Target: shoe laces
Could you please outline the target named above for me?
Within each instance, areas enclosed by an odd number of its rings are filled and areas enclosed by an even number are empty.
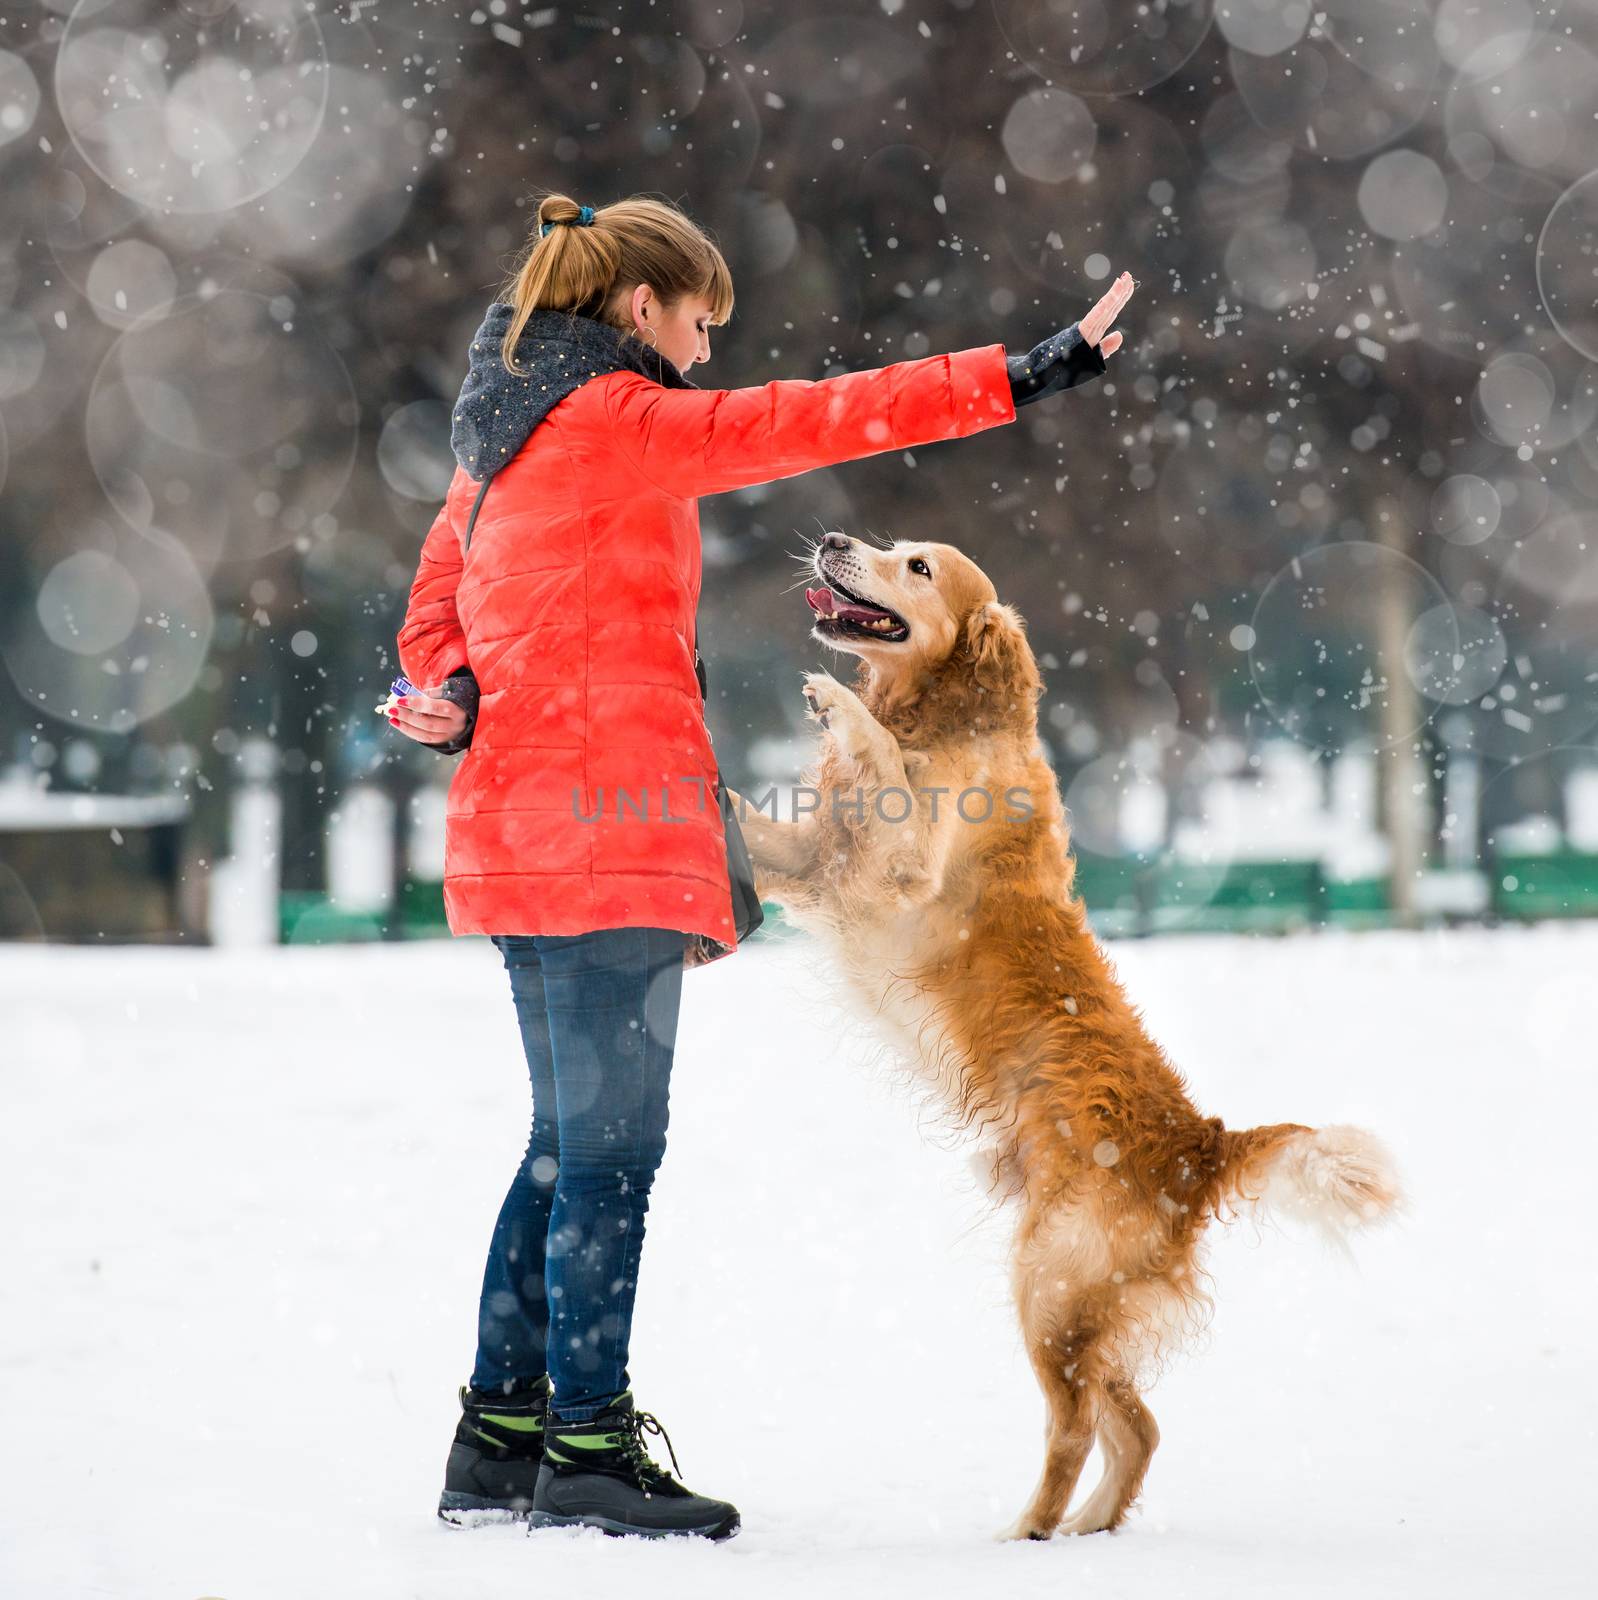
[[[623,1450],[640,1475],[663,1477],[675,1475],[680,1481],[681,1473],[669,1436],[663,1426],[653,1414],[644,1411],[614,1412],[618,1430],[624,1437]],[[673,1473],[669,1474],[652,1459],[644,1443],[644,1434],[653,1434],[664,1442],[671,1460]]]

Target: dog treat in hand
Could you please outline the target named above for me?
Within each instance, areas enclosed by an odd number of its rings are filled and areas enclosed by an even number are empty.
[[[401,674],[393,679],[386,699],[374,708],[377,713],[385,716],[395,708],[399,697],[418,692],[415,687]]]

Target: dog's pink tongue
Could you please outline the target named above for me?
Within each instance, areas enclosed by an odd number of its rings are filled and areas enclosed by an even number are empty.
[[[831,614],[841,618],[861,622],[869,622],[888,614],[881,609],[838,599],[829,588],[823,587],[815,589],[806,588],[806,600],[813,610],[823,615]]]

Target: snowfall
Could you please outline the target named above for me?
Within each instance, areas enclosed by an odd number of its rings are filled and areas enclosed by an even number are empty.
[[[1208,1331],[1150,1393],[1163,1436],[1139,1507],[1118,1533],[1019,1545],[995,1540],[1034,1488],[1043,1414],[1007,1299],[1005,1216],[986,1210],[962,1147],[896,1079],[861,1026],[839,1015],[808,940],[760,943],[685,978],[667,1157],[654,1191],[630,1365],[636,1395],[668,1427],[689,1484],[739,1504],[743,1531],[726,1544],[608,1539],[593,1531],[446,1528],[433,1513],[471,1355],[483,1248],[528,1131],[529,1093],[506,975],[487,940],[252,950],[99,949],[19,944],[0,949],[0,1415],[0,1593],[8,1600],[232,1600],[598,1596],[1124,1596],[1554,1596],[1598,1593],[1591,1497],[1595,1439],[1594,1064],[1592,1005],[1598,926],[1115,943],[1116,966],[1205,1109],[1240,1127],[1271,1120],[1363,1123],[1386,1137],[1412,1192],[1404,1220],[1360,1240],[1352,1264],[1287,1225],[1240,1222],[1211,1236],[1216,1309]]]

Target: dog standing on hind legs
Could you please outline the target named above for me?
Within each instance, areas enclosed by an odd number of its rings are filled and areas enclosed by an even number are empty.
[[[1142,1025],[1074,898],[1065,811],[1036,733],[1041,680],[1018,613],[999,603],[989,578],[955,547],[918,541],[876,548],[831,532],[814,549],[815,586],[805,590],[818,640],[859,659],[852,689],[823,673],[806,675],[804,696],[821,733],[817,760],[803,781],[819,795],[815,809],[788,821],[738,801],[761,892],[829,945],[853,998],[963,1124],[980,1128],[996,1192],[1017,1205],[1011,1279],[1025,1347],[1047,1404],[1046,1456],[1037,1489],[1007,1537],[1097,1532],[1118,1526],[1139,1493],[1160,1434],[1139,1385],[1205,1314],[1201,1251],[1208,1222],[1258,1204],[1307,1219],[1336,1241],[1396,1210],[1401,1194],[1390,1157],[1368,1132],[1285,1123],[1235,1132],[1197,1110],[1180,1075]],[[1105,1461],[1104,1476],[1070,1517],[1066,1510],[1093,1442]]]

